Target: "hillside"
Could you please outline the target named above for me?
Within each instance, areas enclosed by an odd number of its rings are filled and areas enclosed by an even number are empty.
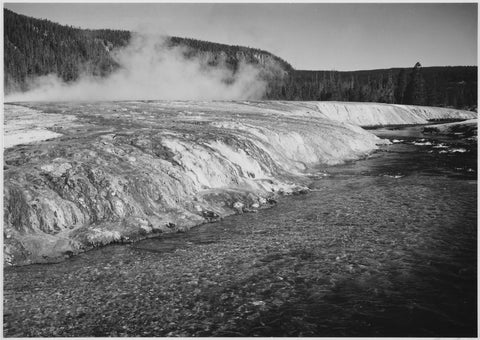
[[[111,73],[118,68],[118,64],[112,56],[112,52],[127,45],[132,35],[129,31],[111,30],[83,30],[17,14],[4,8],[4,28],[5,34],[4,53],[5,76],[4,80],[5,92],[24,91],[28,89],[28,80],[34,77],[55,73],[66,82],[73,81],[79,78],[80,74],[86,74],[103,77]],[[166,43],[170,47],[182,45],[186,47],[184,54],[187,58],[196,57],[208,59],[208,65],[215,68],[221,61],[228,68],[235,72],[241,62],[260,65],[264,69],[271,69],[267,76],[275,82],[276,74],[281,78],[287,72],[292,70],[292,66],[280,58],[262,50],[251,48],[221,44],[177,37],[168,37]]]
[[[259,49],[228,45],[177,37],[168,37],[167,46],[185,46],[184,54],[187,58],[198,57],[208,60],[208,65],[213,68],[221,63],[235,73],[241,62],[258,66],[264,71],[259,74],[267,84],[264,99],[376,102],[449,107],[471,109],[477,108],[477,66],[422,67],[419,63],[412,68],[399,68],[345,72],[296,70],[286,61],[268,52]],[[83,30],[17,14],[4,8],[4,85],[6,94],[18,91],[26,91],[29,87],[29,81],[35,77],[54,73],[67,82],[76,81],[81,74],[105,77],[120,67],[111,54],[128,44],[132,35],[129,31],[109,30]]]

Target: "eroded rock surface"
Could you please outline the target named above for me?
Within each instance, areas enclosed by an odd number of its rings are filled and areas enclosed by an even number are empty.
[[[4,151],[4,227],[6,264],[23,264],[58,260],[93,247],[114,242],[127,242],[164,232],[184,231],[200,223],[209,222],[230,214],[253,211],[274,201],[273,195],[304,190],[304,176],[316,163],[333,164],[359,157],[375,149],[382,140],[355,125],[400,124],[394,105],[371,104],[373,112],[363,122],[353,106],[349,106],[347,117],[341,113],[346,104],[305,103],[299,102],[165,102],[40,103],[5,106],[6,136],[10,126],[22,123],[21,111],[39,119],[28,124],[30,129],[36,129],[37,125],[57,135],[48,140],[39,139],[34,143],[13,145]],[[465,118],[474,117],[476,113],[437,109],[428,114],[418,109],[412,110],[410,123],[422,122],[426,119],[448,117]],[[45,116],[56,123],[45,126]],[[368,104],[362,104],[360,113],[365,112]]]
[[[468,138],[476,139],[477,137],[478,123],[478,119],[471,119],[460,122],[455,122],[425,126],[423,130],[424,132],[429,133],[444,135],[450,135],[455,136],[453,135],[462,136]]]

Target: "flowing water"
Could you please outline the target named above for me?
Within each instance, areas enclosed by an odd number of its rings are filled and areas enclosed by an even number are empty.
[[[378,129],[375,134],[397,141],[362,160],[333,167],[319,168],[311,177],[310,194],[280,198],[275,207],[252,214],[236,215],[219,222],[199,226],[186,233],[172,234],[127,245],[113,245],[79,255],[61,263],[4,269],[4,336],[351,336],[477,336],[477,140],[423,135],[421,127],[409,127],[396,130]]]

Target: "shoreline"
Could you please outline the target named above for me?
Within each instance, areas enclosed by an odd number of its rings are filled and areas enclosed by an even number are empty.
[[[449,157],[440,153],[430,154],[426,151],[434,147],[416,145],[408,142],[383,147],[394,152],[378,152],[379,157],[371,157],[327,170],[330,176],[313,180],[308,194],[280,198],[276,205],[257,214],[233,215],[217,223],[196,227],[186,233],[166,235],[166,239],[154,238],[130,245],[115,245],[99,248],[57,264],[6,268],[5,273],[4,332],[9,336],[179,336],[430,336],[470,336],[475,330],[476,259],[475,254],[476,217],[475,186],[471,181],[429,172],[433,159]],[[407,175],[396,178],[384,175],[398,172]]]
[[[186,230],[207,221],[264,205],[271,195],[301,190],[307,170],[319,164],[330,165],[360,158],[387,142],[360,127],[344,122],[346,115],[354,114],[355,105],[338,103],[256,102],[158,102],[148,103],[135,101],[118,103],[41,103],[29,104],[6,112],[7,123],[22,122],[21,113],[34,117],[36,111],[49,116],[52,122],[66,118],[70,123],[60,127],[56,122],[50,127],[63,136],[49,140],[5,149],[4,177],[5,195],[5,264],[25,264],[70,256],[87,249],[106,244],[141,239],[165,232]],[[396,117],[407,109],[386,105],[363,104],[360,109],[385,107]],[[415,109],[421,111],[420,116],[453,115],[452,110],[421,109]],[[335,105],[347,110],[338,122],[329,118]],[[366,119],[384,120],[380,110]],[[361,119],[361,112],[351,119]],[[459,112],[461,116],[474,113]]]
[[[154,231],[141,235],[137,233],[122,235],[122,240],[106,243],[101,245],[89,246],[77,250],[77,252],[66,255],[61,255],[57,257],[53,257],[42,260],[44,261],[38,260],[36,262],[15,264],[4,264],[3,269],[29,266],[34,265],[42,265],[57,264],[63,262],[68,259],[84,253],[106,247],[118,245],[131,245],[149,239],[162,238],[162,236],[166,235],[187,233],[193,229],[199,227],[213,223],[217,223],[234,216],[246,214],[256,214],[268,209],[275,207],[277,199],[285,198],[289,196],[306,195],[310,190],[307,188],[299,188],[298,191],[292,191],[291,193],[271,196],[268,200],[274,201],[271,203],[266,203],[258,207],[257,210],[253,211],[234,212],[208,221],[202,221],[196,224],[176,230],[164,231]]]

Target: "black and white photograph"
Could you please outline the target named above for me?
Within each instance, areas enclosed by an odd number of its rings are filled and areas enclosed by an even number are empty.
[[[477,199],[478,2],[182,2],[6,2],[3,8],[3,338],[239,337],[478,338],[478,204]]]

